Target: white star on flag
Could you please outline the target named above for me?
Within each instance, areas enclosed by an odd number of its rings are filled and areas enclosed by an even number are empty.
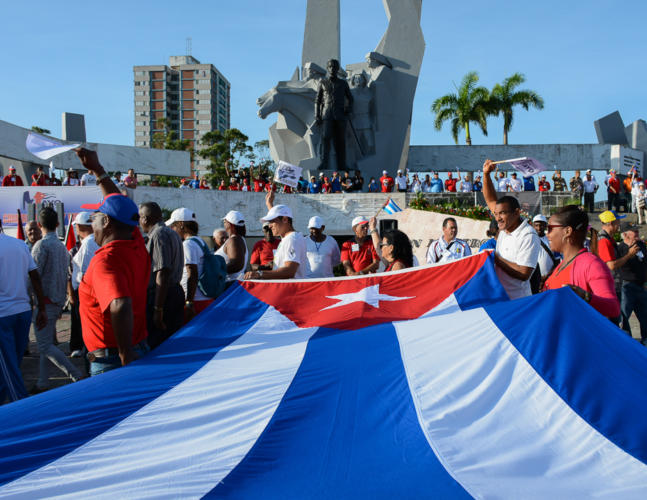
[[[398,297],[379,293],[379,283],[360,290],[356,292],[343,294],[332,296],[326,296],[326,298],[338,300],[340,301],[333,305],[324,308],[319,311],[321,311],[344,306],[357,302],[363,302],[375,308],[379,308],[379,301],[397,301],[411,299],[416,297]]]

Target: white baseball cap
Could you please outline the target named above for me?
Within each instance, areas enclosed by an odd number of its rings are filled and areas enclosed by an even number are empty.
[[[317,228],[317,229],[321,228],[324,224],[324,223],[323,219],[319,216],[314,216],[312,217],[311,217],[308,224],[308,228]]]
[[[386,169],[385,171],[384,169],[382,172],[383,175],[386,175],[387,173]]]
[[[174,210],[171,214],[170,219],[166,221],[166,225],[169,226],[176,222],[188,222],[190,221],[197,222],[195,214],[192,210],[183,207]]]
[[[78,213],[77,214],[72,223],[74,225],[91,225],[92,223],[92,212],[83,211]]]
[[[292,212],[289,206],[283,205],[274,205],[269,211],[265,217],[261,218],[261,221],[268,222],[273,220],[279,217],[286,217],[293,218]]]
[[[353,228],[357,225],[361,224],[365,224],[368,223],[368,219],[366,217],[360,216],[356,216],[352,221],[351,227]]]
[[[223,219],[224,220],[234,225],[239,226],[244,226],[245,224],[245,220],[243,215],[239,211],[231,210],[226,215]]]
[[[542,222],[547,223],[547,219],[544,215],[540,214],[539,214],[535,216],[534,217],[532,220],[533,223],[538,222]]]

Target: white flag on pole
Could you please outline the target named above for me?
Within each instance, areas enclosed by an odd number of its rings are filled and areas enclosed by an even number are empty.
[[[28,151],[37,157],[43,160],[47,160],[57,155],[74,149],[80,146],[80,143],[72,144],[65,144],[59,141],[31,132],[30,132],[26,141],[26,147]]]
[[[533,175],[546,170],[546,166],[537,160],[531,157],[523,157],[521,158],[511,159],[498,162],[496,163],[508,163],[512,165],[515,169],[522,173],[524,177],[529,177]]]
[[[279,161],[275,172],[274,179],[277,182],[296,188],[300,177],[302,172],[302,168],[288,163],[283,161]]]

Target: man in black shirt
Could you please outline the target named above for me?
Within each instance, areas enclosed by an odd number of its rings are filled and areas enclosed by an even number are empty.
[[[637,246],[639,251],[620,268],[619,273],[622,283],[621,301],[622,323],[622,328],[630,334],[629,318],[634,311],[640,324],[641,336],[641,342],[647,346],[647,292],[644,286],[647,279],[647,248],[644,242],[639,238],[638,227],[627,223],[622,223],[621,228],[623,241],[617,247],[618,258],[628,254],[631,248]]]

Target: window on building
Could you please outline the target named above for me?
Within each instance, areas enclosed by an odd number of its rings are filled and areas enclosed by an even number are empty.
[[[211,112],[210,110],[206,109],[200,109],[199,111],[198,109],[198,114],[210,114]]]
[[[144,126],[148,123],[144,121],[136,121],[135,124],[135,126]]]
[[[135,106],[143,106],[145,105],[144,101],[135,101]]]
[[[143,136],[147,135],[147,132],[143,131],[136,131],[135,135],[138,136]]]
[[[143,71],[136,71],[135,74],[135,76],[143,76],[147,73]]]
[[[210,89],[199,89],[198,88],[197,93],[203,95],[207,94],[207,95],[211,93]]]

